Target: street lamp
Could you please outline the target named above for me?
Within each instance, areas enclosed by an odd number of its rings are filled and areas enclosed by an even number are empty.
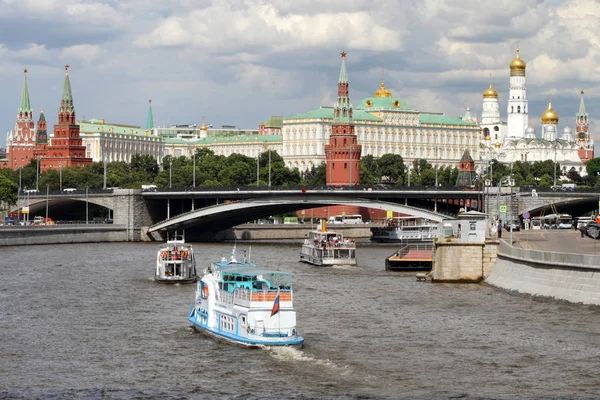
[[[271,185],[271,150],[269,147],[268,152],[268,163],[269,170],[268,168],[269,175],[268,186],[270,189]]]
[[[62,167],[63,167],[62,163],[60,163],[58,164],[59,170],[59,185],[60,191],[62,194]]]
[[[412,152],[409,153],[408,162],[408,187],[410,187],[411,183],[411,162]]]
[[[555,139],[554,142],[554,173],[553,186],[556,187],[556,163],[557,165],[556,159],[557,139]]]
[[[103,160],[103,189],[106,190],[107,186],[107,160],[106,155],[104,155]]]
[[[260,154],[257,154],[257,181],[256,186],[259,187],[260,171],[260,163],[259,165],[260,158]]]
[[[169,162],[169,188],[173,187],[172,186],[172,157],[170,157]]]
[[[40,190],[39,189],[39,157],[36,157],[36,191]]]
[[[48,220],[48,210],[49,192],[49,184],[47,184],[46,199],[46,224]]]
[[[193,183],[192,187],[195,188],[196,184],[196,158],[195,156],[196,154],[194,150],[192,157],[193,157]]]
[[[89,202],[88,201],[88,191],[89,187],[87,185],[86,187],[86,224],[90,223],[88,222],[88,218],[89,210],[88,206]]]

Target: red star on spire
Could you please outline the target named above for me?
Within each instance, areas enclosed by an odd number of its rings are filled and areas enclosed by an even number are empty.
[[[341,52],[341,57],[344,58],[346,57],[347,53],[345,52]]]

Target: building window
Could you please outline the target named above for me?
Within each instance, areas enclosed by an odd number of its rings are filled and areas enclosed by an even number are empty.
[[[520,113],[521,109],[519,105],[517,108],[517,112]]]
[[[347,163],[344,163],[344,169],[347,169]]]
[[[515,112],[514,111],[514,107],[512,105],[511,107],[511,113]]]

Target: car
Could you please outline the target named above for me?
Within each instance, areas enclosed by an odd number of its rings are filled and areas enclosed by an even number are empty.
[[[520,231],[520,222],[515,220],[513,221],[508,221],[504,223],[504,228],[508,231],[510,231],[512,226],[512,231]]]

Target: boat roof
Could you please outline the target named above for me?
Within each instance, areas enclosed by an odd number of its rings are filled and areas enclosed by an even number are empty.
[[[279,275],[291,277],[294,275],[291,273],[284,272],[272,270],[258,268],[255,266],[247,266],[235,266],[229,267],[219,271],[223,274],[236,275],[250,276],[269,275]]]

